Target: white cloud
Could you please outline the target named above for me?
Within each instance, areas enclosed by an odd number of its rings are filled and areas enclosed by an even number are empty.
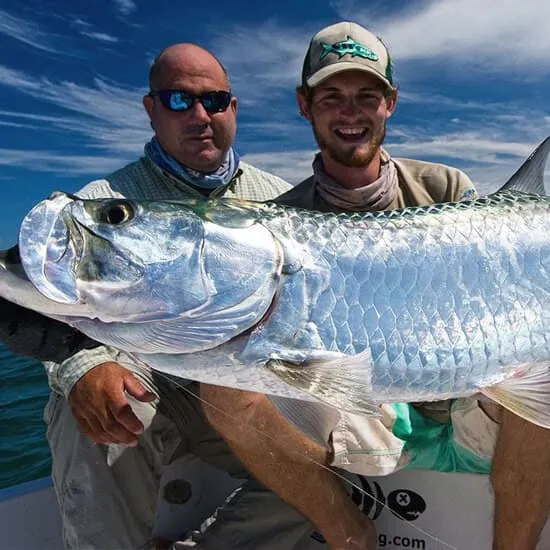
[[[114,158],[80,155],[64,155],[49,151],[39,150],[28,150],[9,149],[5,148],[0,150],[0,166],[9,166],[27,169],[31,168],[36,171],[49,172],[54,172],[61,175],[70,175],[99,173],[103,174],[108,173],[120,167],[121,163],[120,158],[112,157]]]
[[[244,104],[253,103],[261,99],[265,104],[265,94],[294,94],[293,90],[299,82],[303,58],[311,33],[304,28],[283,26],[272,20],[259,25],[249,26],[242,25],[224,26],[222,31],[218,27],[210,31],[212,50],[218,55],[228,70],[233,87],[238,90]]]
[[[102,42],[109,43],[113,43],[120,42],[118,38],[108,34],[100,32],[92,32],[82,31],[81,34],[88,37]]]
[[[528,144],[517,142],[494,141],[483,138],[481,133],[475,134],[460,133],[437,136],[430,140],[410,140],[405,143],[396,143],[392,145],[392,150],[403,156],[427,155],[459,159],[467,161],[484,162],[498,162],[498,155],[514,156],[519,158],[526,157],[534,148],[534,144]]]
[[[136,9],[136,5],[134,1],[130,0],[114,0],[114,3],[116,8],[120,13],[124,15],[128,15]]]
[[[49,35],[43,31],[41,27],[35,23],[9,14],[6,10],[0,9],[0,33],[7,35],[14,39],[38,49],[49,52],[60,53],[60,50],[53,46]]]
[[[524,141],[515,141],[508,139],[503,135],[493,139],[487,137],[483,130],[445,133],[441,133],[428,137],[423,133],[410,130],[406,132],[406,138],[395,140],[390,136],[385,145],[394,157],[405,157],[444,163],[460,168],[472,179],[482,194],[494,191],[505,183],[509,178],[521,165],[543,139],[544,135],[534,136]]]
[[[430,2],[412,2],[407,9],[384,16],[377,16],[360,1],[337,6],[340,16],[363,24],[380,35],[389,47],[398,65],[410,60],[422,60],[465,64],[471,69],[491,67],[493,71],[499,68],[533,76],[541,71],[548,72],[550,68],[550,35],[547,22],[550,17],[550,4],[545,0],[526,0],[522,2],[511,0],[434,0]]]
[[[1,65],[0,66],[0,85],[8,86],[20,89],[31,89],[38,90],[40,86],[38,82],[33,81],[32,77],[24,72]]]
[[[315,154],[315,150],[298,150],[296,151],[278,151],[247,154],[242,157],[244,161],[267,171],[275,174],[284,179],[290,183],[295,184],[312,175],[312,162]]]
[[[83,36],[106,43],[115,43],[120,42],[118,38],[109,34],[101,32],[93,31],[93,25],[87,21],[81,18],[71,20],[71,26],[77,29],[79,33]]]
[[[144,90],[132,89],[101,78],[95,78],[92,85],[77,84],[69,81],[53,82],[45,78],[36,78],[29,74],[0,65],[0,86],[7,86],[16,88],[22,93],[41,101],[55,105],[62,110],[72,112],[72,117],[46,117],[29,113],[17,113],[10,111],[10,116],[29,117],[46,122],[51,122],[58,127],[68,129],[89,137],[94,146],[106,148],[114,152],[128,150],[127,143],[134,143],[138,140],[143,145],[151,133],[146,114],[141,104],[141,100]],[[5,115],[9,111],[0,111]]]
[[[97,173],[105,167],[111,169],[136,158],[142,153],[144,144],[150,139],[152,133],[140,100],[144,90],[132,89],[97,77],[90,86],[67,81],[53,82],[45,78],[37,78],[29,74],[0,65],[0,85],[15,88],[23,94],[56,107],[60,115],[45,115],[26,111],[0,110],[0,124],[21,126],[30,122],[44,132],[61,132],[66,136],[74,135],[84,139],[85,148],[91,155],[57,155],[51,152],[31,152],[29,158],[39,158],[41,162],[33,162],[34,168],[40,164],[40,170],[64,173]],[[15,166],[29,166],[23,151],[5,150],[6,155],[0,163]]]
[[[399,104],[406,103],[410,103],[426,105],[428,97],[430,106],[434,106],[440,109],[451,109],[485,111],[498,111],[502,106],[497,103],[489,103],[486,101],[476,101],[468,99],[460,99],[439,94],[431,86],[429,90],[418,91],[412,91],[399,89],[398,94],[398,98]]]
[[[77,26],[78,27],[87,29],[91,28],[91,24],[87,21],[81,18],[77,18],[72,21],[73,25]]]
[[[23,128],[32,129],[34,130],[39,129],[39,126],[30,124],[14,122],[7,120],[0,120],[0,126],[16,128]]]
[[[4,110],[0,110],[0,117],[2,116],[15,118],[32,120],[36,121],[45,122],[52,122],[57,123],[67,119],[60,117],[48,115],[43,115],[25,112],[21,112]]]

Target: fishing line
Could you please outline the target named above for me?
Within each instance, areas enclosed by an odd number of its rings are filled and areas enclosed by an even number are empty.
[[[363,495],[368,497],[388,511],[393,513],[390,507],[384,502],[378,499],[372,494],[368,493],[363,487],[331,468],[304,454],[300,454],[296,453],[290,449],[284,449],[287,454],[294,454],[300,458],[304,458],[308,461],[325,470],[333,474],[340,480],[346,483],[357,490]],[[185,392],[194,397],[202,403],[208,406],[232,420],[235,420],[235,417],[204,399],[187,387],[184,383],[180,382],[173,377],[154,370],[155,374],[167,379]],[[410,522],[406,522],[403,518],[397,516],[399,520],[406,523],[420,534],[442,545],[451,550],[457,550],[459,549],[451,545]],[[261,431],[257,428],[248,423],[246,427],[253,430],[259,435],[277,444],[277,440],[273,437]],[[177,423],[177,419],[172,418]]]

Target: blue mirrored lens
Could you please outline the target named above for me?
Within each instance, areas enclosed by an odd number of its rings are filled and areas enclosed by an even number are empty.
[[[189,94],[182,92],[174,91],[170,93],[169,103],[170,105],[170,109],[178,111],[184,111],[190,109],[192,106],[194,101],[194,97]]]

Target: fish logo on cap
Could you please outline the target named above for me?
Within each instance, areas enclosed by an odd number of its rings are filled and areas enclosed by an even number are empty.
[[[348,54],[354,57],[358,56],[371,61],[379,61],[379,56],[367,47],[355,41],[348,35],[346,39],[330,44],[321,42],[321,44],[323,51],[320,57],[320,60],[324,59],[329,53],[336,53],[341,59],[344,55]]]

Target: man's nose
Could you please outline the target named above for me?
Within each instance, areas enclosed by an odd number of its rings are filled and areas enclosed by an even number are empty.
[[[195,100],[194,104],[189,111],[189,113],[194,119],[205,123],[210,122],[210,116],[203,105],[199,100]]]
[[[352,116],[356,114],[359,110],[356,102],[354,97],[346,97],[341,100],[340,106],[340,112],[345,115]]]

